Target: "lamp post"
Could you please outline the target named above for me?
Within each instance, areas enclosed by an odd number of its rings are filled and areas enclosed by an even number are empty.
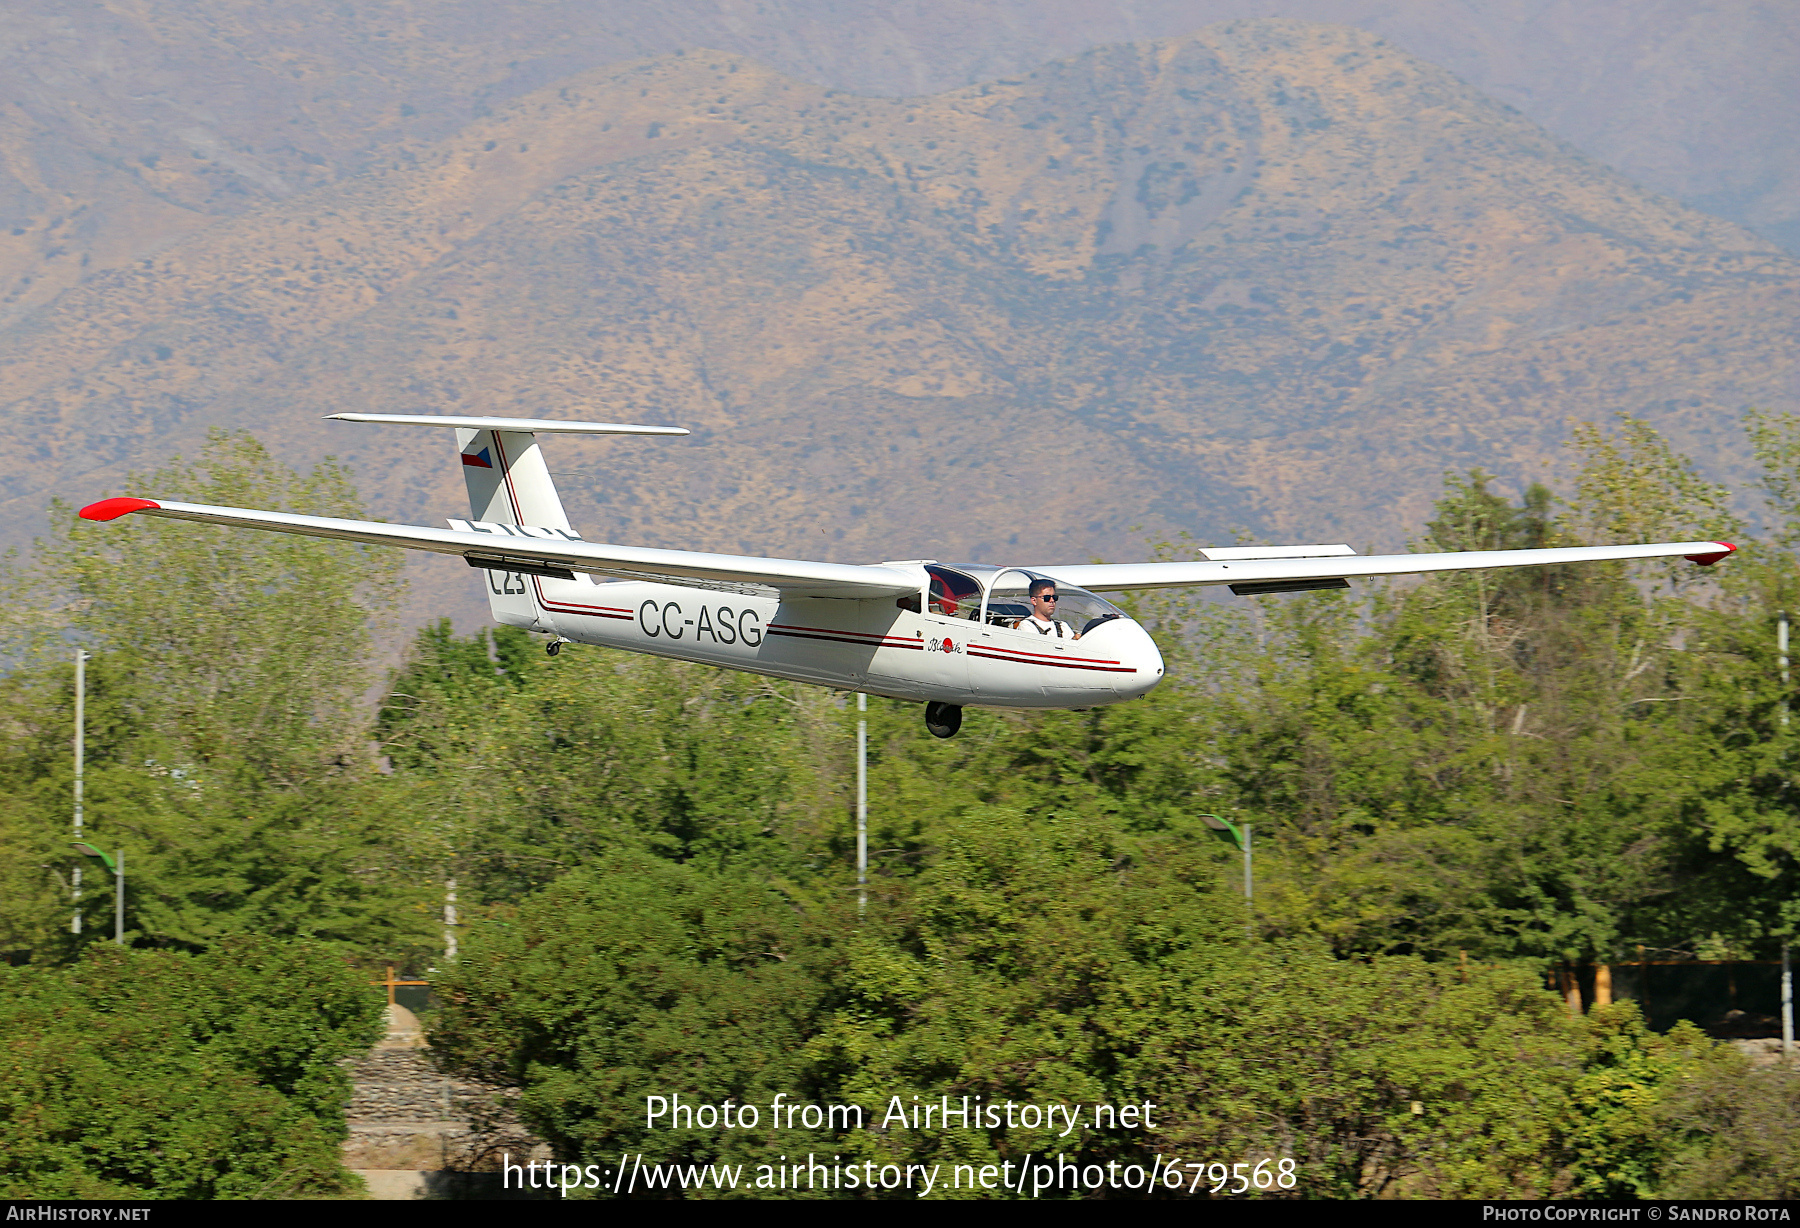
[[[117,863],[103,851],[94,845],[81,841],[73,841],[74,848],[82,855],[99,859],[115,877],[115,944],[123,947],[124,889],[125,877],[124,870],[125,854],[122,848],[118,851]]]
[[[1790,1060],[1794,1049],[1795,1032],[1793,1006],[1793,986],[1789,939],[1784,937],[1781,949],[1781,995],[1782,1051],[1784,1061]],[[1790,649],[1789,621],[1787,610],[1778,610],[1777,645],[1781,685],[1779,717],[1781,726],[1785,727],[1789,725]]]
[[[1781,1008],[1783,1061],[1790,1061],[1794,1050],[1795,1036],[1792,967],[1790,956],[1790,942],[1784,938],[1781,950]]]
[[[858,693],[857,698],[859,716],[857,738],[857,870],[859,919],[866,910],[867,846],[867,748],[866,693]]]
[[[73,837],[78,841],[83,838],[84,810],[84,735],[85,663],[90,655],[85,650],[77,649],[75,655],[74,753],[73,816]],[[70,933],[77,935],[81,934],[82,920],[80,908],[81,894],[81,869],[78,865],[73,871],[71,887],[73,909]]]
[[[1243,852],[1244,892],[1247,910],[1253,911],[1252,838],[1252,827],[1247,823],[1241,828],[1218,816],[1202,814],[1200,817],[1210,829],[1224,836]],[[1253,921],[1247,916],[1246,927],[1246,937],[1253,936]]]

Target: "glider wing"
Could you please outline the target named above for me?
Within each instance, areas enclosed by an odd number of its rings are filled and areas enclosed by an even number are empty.
[[[449,530],[137,498],[112,498],[81,508],[81,517],[102,522],[132,513],[421,550],[464,557],[472,566],[572,579],[574,573],[712,588],[765,588],[793,596],[867,599],[902,596],[920,591],[920,579],[894,568],[787,560],[587,543],[566,530],[453,520]]]
[[[1240,595],[1344,586],[1349,578],[1620,560],[1683,557],[1702,565],[1711,565],[1735,551],[1729,543],[1703,541],[1636,545],[1364,556],[1352,556],[1346,547],[1248,547],[1204,551],[1213,558],[1188,562],[1048,566],[1028,568],[1080,588],[1103,592],[1191,586],[1228,585]],[[1290,551],[1313,551],[1310,557],[1293,557]]]

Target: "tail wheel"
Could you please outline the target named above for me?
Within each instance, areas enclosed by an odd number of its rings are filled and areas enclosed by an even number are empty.
[[[959,706],[937,702],[931,702],[926,705],[925,716],[926,727],[933,736],[942,739],[953,737],[960,729],[962,723],[963,709]]]
[[[550,641],[545,647],[546,654],[553,657],[558,656],[565,641],[559,639]]]

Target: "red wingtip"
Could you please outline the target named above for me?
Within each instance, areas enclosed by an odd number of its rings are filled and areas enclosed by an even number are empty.
[[[110,521],[133,512],[149,509],[159,509],[160,505],[153,501],[141,498],[123,497],[115,497],[96,502],[81,509],[78,514],[82,518],[94,521]]]
[[[1716,544],[1723,548],[1716,552],[1709,552],[1685,556],[1687,560],[1702,566],[1709,566],[1723,559],[1735,551],[1736,547],[1729,543],[1720,542]]]

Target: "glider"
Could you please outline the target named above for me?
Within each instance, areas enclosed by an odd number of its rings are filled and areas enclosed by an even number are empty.
[[[1349,587],[1350,578],[1677,556],[1708,566],[1734,551],[1728,542],[1697,542],[1501,551],[1359,556],[1346,545],[1206,548],[1200,561],[996,567],[907,560],[855,565],[589,543],[571,528],[536,439],[547,434],[681,436],[683,428],[484,417],[343,413],[331,420],[454,429],[472,516],[441,529],[129,497],[108,498],[80,509],[83,518],[106,522],[132,513],[459,555],[482,572],[495,621],[549,635],[552,656],[567,642],[595,644],[924,703],[926,725],[939,738],[955,735],[965,706],[1082,709],[1143,697],[1163,679],[1164,662],[1148,632],[1098,593],[1192,586],[1225,586],[1239,596]]]

